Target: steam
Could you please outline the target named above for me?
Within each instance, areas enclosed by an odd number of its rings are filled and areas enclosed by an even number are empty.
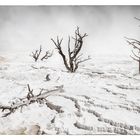
[[[140,30],[139,26],[140,22],[134,19],[134,17],[140,17],[140,10],[139,6],[1,6],[0,9],[0,51],[6,52],[15,51],[29,51],[38,48],[40,44],[45,47],[49,49],[55,48],[50,40],[51,37],[55,38],[58,35],[63,38],[67,41],[68,35],[73,35],[77,25],[81,28],[81,32],[85,33],[85,32],[89,35],[85,40],[83,51],[90,55],[99,54],[109,54],[107,53],[116,54],[128,54],[129,52],[127,48],[127,44],[125,41],[124,36],[126,36],[139,39],[140,35]]]

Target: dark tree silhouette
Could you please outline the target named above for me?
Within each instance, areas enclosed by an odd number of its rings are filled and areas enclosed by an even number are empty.
[[[36,63],[37,61],[38,60],[42,50],[42,48],[40,44],[40,49],[35,51],[36,52],[32,52],[31,58],[32,56],[35,61]]]
[[[58,51],[62,58],[65,66],[67,70],[71,72],[75,72],[78,68],[79,64],[90,59],[89,55],[87,59],[85,59],[81,60],[81,58],[82,54],[79,55],[79,51],[80,52],[83,45],[83,39],[88,36],[86,33],[82,35],[81,35],[79,31],[79,27],[77,27],[77,29],[75,31],[75,37],[72,37],[72,38],[74,41],[74,45],[73,50],[70,44],[71,40],[70,36],[69,35],[68,42],[68,59],[62,50],[61,43],[62,45],[63,38],[61,39],[60,40],[58,36],[56,41],[53,40],[55,39],[51,39],[58,50]]]
[[[130,38],[125,37],[128,44],[132,46],[131,47],[134,49],[130,51],[132,51],[132,55],[129,56],[134,60],[138,62],[139,66],[139,75],[140,73],[140,41],[136,39]],[[137,20],[140,21],[140,19],[136,17],[133,17]]]
[[[132,55],[129,56],[134,60],[138,62],[139,66],[139,75],[140,73],[140,41],[139,41],[135,39],[130,38],[126,38],[129,45],[131,45],[133,48],[134,49],[130,51],[132,51]]]
[[[38,61],[40,56],[42,52],[42,48],[40,44],[40,49],[35,51],[36,52],[32,52],[32,55],[30,55],[35,61],[36,63]],[[50,53],[50,51],[46,51],[45,55],[41,57],[43,58],[39,59],[42,61],[47,59],[53,55],[53,52]]]

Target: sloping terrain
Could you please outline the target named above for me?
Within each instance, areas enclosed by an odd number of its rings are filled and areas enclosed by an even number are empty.
[[[134,66],[132,61],[127,61],[127,59],[110,56],[97,59],[97,61],[91,60],[89,63],[82,65],[76,73],[70,73],[61,68],[51,67],[45,62],[36,62],[30,61],[24,62],[16,59],[0,64],[0,105],[11,105],[11,101],[16,101],[20,98],[25,98],[28,92],[27,85],[29,83],[31,87],[36,95],[38,94],[41,88],[48,90],[53,89],[60,86],[62,91],[53,93],[47,99],[51,105],[35,103],[29,105],[22,108],[22,112],[19,108],[13,113],[6,117],[2,117],[6,110],[4,112],[0,111],[0,134],[140,134],[140,76],[132,71],[137,69],[137,66]],[[46,75],[49,75],[49,81],[45,79]],[[62,111],[57,111],[60,107]]]

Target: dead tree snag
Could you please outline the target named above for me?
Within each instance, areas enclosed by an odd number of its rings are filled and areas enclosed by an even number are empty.
[[[137,39],[126,38],[129,45],[131,45],[133,47],[132,54],[130,57],[135,61],[138,62],[139,66],[139,75],[140,73],[140,41],[136,40]]]
[[[74,47],[72,48],[70,44],[71,40],[70,36],[69,35],[68,42],[68,54],[67,58],[65,53],[64,55],[64,51],[63,53],[61,45],[62,44],[63,38],[61,39],[60,40],[58,36],[56,41],[53,39],[51,39],[56,47],[63,60],[65,66],[67,70],[71,72],[75,72],[78,68],[79,64],[90,59],[90,57],[89,57],[86,59],[81,60],[81,58],[82,54],[79,55],[79,51],[80,53],[82,46],[83,48],[83,39],[88,36],[86,33],[82,35],[80,34],[79,27],[77,27],[77,29],[75,31],[75,37],[72,37],[72,38],[74,41]]]
[[[31,58],[32,56],[35,61],[36,62],[38,60],[42,50],[42,47],[40,45],[40,49],[35,51],[36,52],[32,52]]]

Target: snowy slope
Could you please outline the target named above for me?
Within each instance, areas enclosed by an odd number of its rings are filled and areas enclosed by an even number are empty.
[[[63,67],[55,67],[55,65],[50,66],[48,62],[35,62],[27,56],[23,56],[14,54],[5,56],[7,57],[6,61],[0,63],[0,105],[10,105],[12,101],[14,101],[26,97],[28,91],[27,88],[28,83],[37,95],[41,87],[48,90],[59,86],[64,87],[62,91],[51,95],[46,99],[56,106],[60,106],[63,112],[58,112],[43,104],[34,103],[22,109],[22,113],[20,109],[19,109],[7,117],[1,117],[6,112],[0,112],[0,134],[140,134],[140,77],[137,73],[137,65],[130,59],[126,57],[106,56],[93,58],[92,60],[80,66],[78,71],[75,73],[68,73]],[[46,81],[45,77],[49,73],[51,81]]]

